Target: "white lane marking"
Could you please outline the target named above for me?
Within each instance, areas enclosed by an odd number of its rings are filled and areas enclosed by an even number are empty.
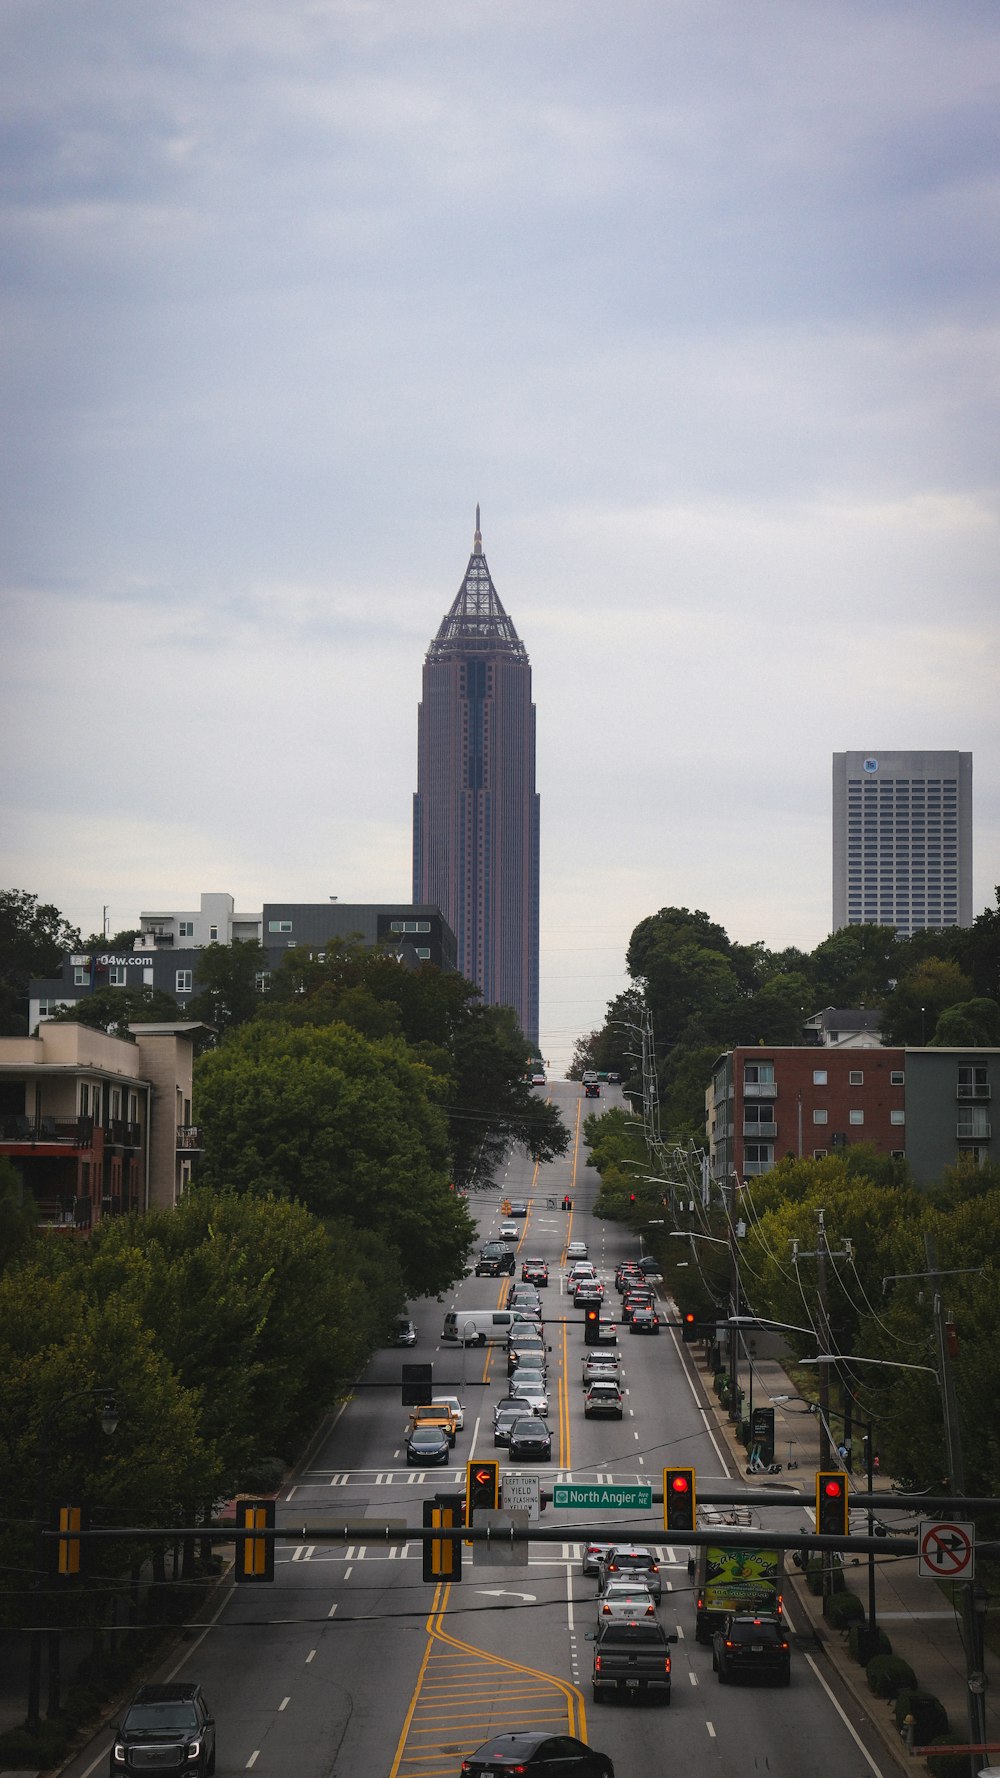
[[[697,1675],[693,1670],[689,1670],[689,1680],[693,1687],[699,1685],[699,1680]]]
[[[316,1649],[312,1649],[307,1656],[305,1664],[310,1664],[315,1657],[317,1651]]]
[[[706,1727],[710,1738],[716,1738],[716,1732],[711,1721],[706,1721]]]
[[[249,1769],[253,1767],[259,1755],[259,1749],[255,1749],[249,1758],[246,1763],[246,1769]]]
[[[293,1498],[296,1492],[296,1488],[294,1485],[288,1492],[286,1496],[285,1495],[286,1502],[290,1502]]]
[[[337,1602],[334,1602],[330,1609],[328,1613],[328,1617],[333,1617],[337,1609]]]
[[[290,1696],[286,1696],[281,1702],[279,1706],[279,1712],[283,1712],[287,1707],[290,1702]]]
[[[343,1577],[345,1581],[350,1578],[352,1571],[352,1567],[349,1566],[345,1568]]]

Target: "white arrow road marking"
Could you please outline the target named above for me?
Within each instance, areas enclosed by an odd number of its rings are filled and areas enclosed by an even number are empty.
[[[525,1593],[516,1592],[500,1588],[494,1589],[477,1589],[477,1592],[484,1596],[503,1597],[515,1598],[527,1603],[536,1601],[536,1596]]]

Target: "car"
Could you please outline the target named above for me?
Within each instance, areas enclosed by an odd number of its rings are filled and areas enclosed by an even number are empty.
[[[215,1722],[200,1685],[192,1683],[143,1685],[134,1694],[119,1723],[114,1725],[115,1738],[110,1753],[110,1775],[146,1772],[152,1769],[202,1774],[214,1773],[216,1766],[216,1741]]]
[[[508,1445],[510,1461],[536,1461],[549,1462],[551,1458],[551,1434],[544,1419],[536,1415],[530,1415],[516,1421],[511,1430]]]
[[[581,1240],[572,1240],[567,1244],[566,1253],[566,1257],[569,1262],[575,1259],[586,1259],[588,1256],[588,1247],[586,1242]]]
[[[621,1077],[619,1071],[609,1071],[607,1077],[608,1083],[617,1085],[620,1084]]]
[[[501,1778],[504,1773],[521,1773],[526,1778],[573,1778],[615,1778],[613,1764],[610,1758],[569,1735],[554,1735],[544,1730],[521,1730],[495,1736],[463,1759],[459,1778]]]
[[[587,1098],[595,1098],[600,1097],[600,1084],[596,1081],[584,1083],[584,1096]]]
[[[423,1427],[438,1429],[444,1433],[450,1445],[455,1446],[457,1433],[457,1424],[452,1410],[441,1403],[428,1403],[414,1406],[411,1410],[409,1418],[409,1430],[413,1431]]]
[[[507,1247],[499,1242],[491,1242],[486,1244],[480,1252],[475,1269],[475,1276],[499,1276],[506,1273],[513,1273],[515,1264],[514,1256]]]
[[[532,1284],[522,1280],[512,1283],[508,1288],[506,1301],[508,1307],[515,1307],[529,1309],[541,1314],[541,1300],[537,1288]]]
[[[644,1275],[637,1262],[624,1262],[616,1268],[615,1277],[615,1283],[620,1295],[624,1293],[630,1284],[637,1288],[641,1288],[645,1282]]]
[[[608,1550],[599,1570],[599,1590],[601,1594],[613,1580],[623,1578],[642,1581],[658,1603],[660,1599],[662,1585],[658,1565],[650,1550],[644,1546],[630,1545],[613,1545]]]
[[[659,1335],[660,1329],[660,1320],[657,1311],[650,1306],[639,1305],[634,1309],[629,1320],[629,1331],[631,1335],[646,1334]]]
[[[598,1619],[626,1619],[656,1617],[657,1605],[649,1589],[638,1578],[611,1582],[600,1597],[598,1608]]]
[[[458,1396],[441,1394],[432,1397],[432,1405],[442,1407],[450,1411],[457,1432],[463,1430],[465,1422],[465,1409]]]
[[[594,1070],[585,1070],[582,1075],[582,1083],[585,1085],[598,1082],[598,1073]]]
[[[429,1426],[417,1426],[410,1431],[406,1439],[406,1451],[408,1464],[428,1467],[437,1464],[446,1464],[450,1461],[451,1443],[446,1432],[437,1427]]]
[[[584,1409],[586,1417],[608,1415],[622,1419],[624,1414],[624,1405],[622,1392],[617,1381],[592,1381],[588,1386],[585,1398]]]
[[[655,1300],[651,1291],[644,1290],[639,1292],[631,1291],[624,1297],[621,1308],[622,1319],[627,1323],[631,1321],[632,1316],[636,1309],[642,1307],[652,1307]]]
[[[411,1347],[417,1343],[417,1332],[414,1322],[406,1317],[399,1317],[396,1322],[392,1339],[392,1344],[397,1347]]]
[[[596,1279],[596,1269],[592,1262],[586,1259],[576,1259],[571,1262],[566,1271],[567,1288],[572,1288],[580,1279]]]
[[[604,1558],[608,1551],[613,1546],[602,1542],[588,1542],[584,1547],[582,1562],[582,1573],[586,1576],[599,1576]]]
[[[789,1685],[791,1677],[790,1646],[786,1625],[781,1617],[773,1615],[732,1614],[713,1637],[713,1668],[717,1673],[720,1685],[742,1675],[773,1678],[779,1685]]]
[[[541,1369],[544,1375],[547,1371],[546,1350],[542,1340],[529,1341],[521,1340],[508,1346],[507,1369],[508,1378],[514,1374],[522,1361],[528,1369]]]
[[[525,1403],[533,1413],[545,1418],[549,1411],[549,1397],[544,1383],[535,1372],[530,1378],[521,1377],[519,1366],[509,1381],[510,1395]]]
[[[613,1318],[602,1314],[599,1318],[598,1325],[598,1345],[616,1346],[618,1341],[618,1330],[617,1325]]]
[[[621,1356],[617,1350],[603,1350],[594,1347],[585,1349],[583,1368],[583,1382],[585,1386],[593,1381],[619,1381],[622,1367]]]
[[[526,1201],[520,1200],[511,1201],[509,1215],[513,1218],[526,1218],[528,1213],[528,1205]]]
[[[521,1237],[521,1232],[517,1227],[515,1223],[507,1221],[501,1224],[498,1233],[499,1239],[504,1242],[518,1242]]]
[[[520,1419],[524,1418],[530,1405],[523,1400],[511,1397],[498,1403],[493,1415],[493,1445],[502,1447],[508,1445],[511,1429]]]
[[[546,1077],[543,1071],[535,1071],[531,1077],[531,1084],[534,1086],[546,1086]]]
[[[604,1285],[598,1278],[583,1276],[574,1280],[573,1289],[573,1297],[576,1304],[591,1302],[599,1303],[603,1301],[605,1293]]]
[[[547,1262],[542,1258],[523,1258],[521,1266],[521,1275],[522,1281],[532,1284],[536,1289],[548,1286],[549,1278],[549,1270]]]

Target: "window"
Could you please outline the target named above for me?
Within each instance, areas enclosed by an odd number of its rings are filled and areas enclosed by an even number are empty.
[[[184,969],[175,971],[175,993],[191,992],[193,987],[193,971]]]
[[[958,1091],[961,1096],[974,1097],[988,1097],[987,1074],[987,1067],[968,1064],[958,1065]]]
[[[113,1086],[110,1093],[110,1116],[113,1121],[119,1120],[121,1115],[121,1089]]]
[[[856,1126],[864,1125],[864,1111],[859,1109],[853,1109],[849,1111],[849,1121],[851,1125]]]
[[[90,971],[88,967],[84,966],[75,966],[73,973],[73,986],[84,986],[89,985],[90,979]]]
[[[393,933],[402,934],[422,934],[431,932],[431,924],[429,920],[407,920],[397,919],[390,922],[390,929]]]
[[[291,933],[293,929],[291,920],[270,920],[268,923],[268,931],[275,933]]]
[[[182,920],[178,922],[178,933],[179,937],[194,937],[194,925],[193,921]]]
[[[905,1159],[905,1149],[900,1149],[891,1151],[891,1159],[901,1161]]]
[[[812,1115],[812,1120],[814,1125],[826,1125],[828,1122],[828,1111],[825,1109],[814,1109]]]
[[[849,1073],[849,1084],[853,1086],[859,1086],[863,1084],[863,1071],[859,1070],[851,1070]]]
[[[217,942],[219,935],[219,929],[217,925],[214,924],[210,926],[209,932],[210,942]]]
[[[890,1124],[901,1126],[905,1124],[905,1111],[901,1109],[898,1110],[894,1109],[890,1111]]]
[[[890,1076],[890,1084],[894,1086],[903,1086],[905,1082],[905,1078],[904,1071],[900,1070],[892,1070]]]
[[[40,999],[38,1005],[40,1019],[52,1017],[61,1007],[75,1004],[71,1001],[54,999]]]
[[[430,948],[426,947],[416,947],[416,956],[421,960],[430,960],[431,954]]]
[[[773,1157],[774,1149],[772,1143],[745,1143],[744,1148],[744,1165],[747,1172],[754,1171],[759,1172],[773,1165]]]
[[[960,1138],[976,1138],[990,1136],[989,1115],[989,1108],[985,1106],[959,1107],[957,1133]]]
[[[125,987],[127,984],[127,971],[125,966],[117,965],[112,965],[109,970],[109,985],[115,987]]]
[[[769,1102],[761,1101],[747,1104],[744,1109],[744,1122],[749,1123],[771,1123],[774,1119],[774,1104]]]
[[[828,1152],[826,1148],[814,1148],[812,1152],[812,1159],[821,1159],[826,1157]]]
[[[142,971],[142,980],[144,986],[154,986],[154,971],[152,967],[144,967]]]
[[[87,1082],[81,1082],[79,1090],[79,1108],[81,1116],[88,1116],[90,1108],[90,1084]]]
[[[824,1086],[828,1084],[828,1071],[825,1069],[814,1069],[812,1075],[813,1085]]]

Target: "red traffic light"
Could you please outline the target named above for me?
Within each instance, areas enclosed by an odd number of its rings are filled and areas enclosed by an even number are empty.
[[[493,1471],[489,1468],[477,1468],[474,1472],[474,1480],[481,1485],[485,1485],[493,1482]]]
[[[844,1493],[844,1484],[839,1478],[829,1477],[823,1485],[823,1492],[828,1498],[837,1499],[841,1498]]]
[[[690,1493],[690,1481],[686,1474],[676,1473],[672,1475],[669,1486],[675,1494],[682,1495],[686,1495]]]

